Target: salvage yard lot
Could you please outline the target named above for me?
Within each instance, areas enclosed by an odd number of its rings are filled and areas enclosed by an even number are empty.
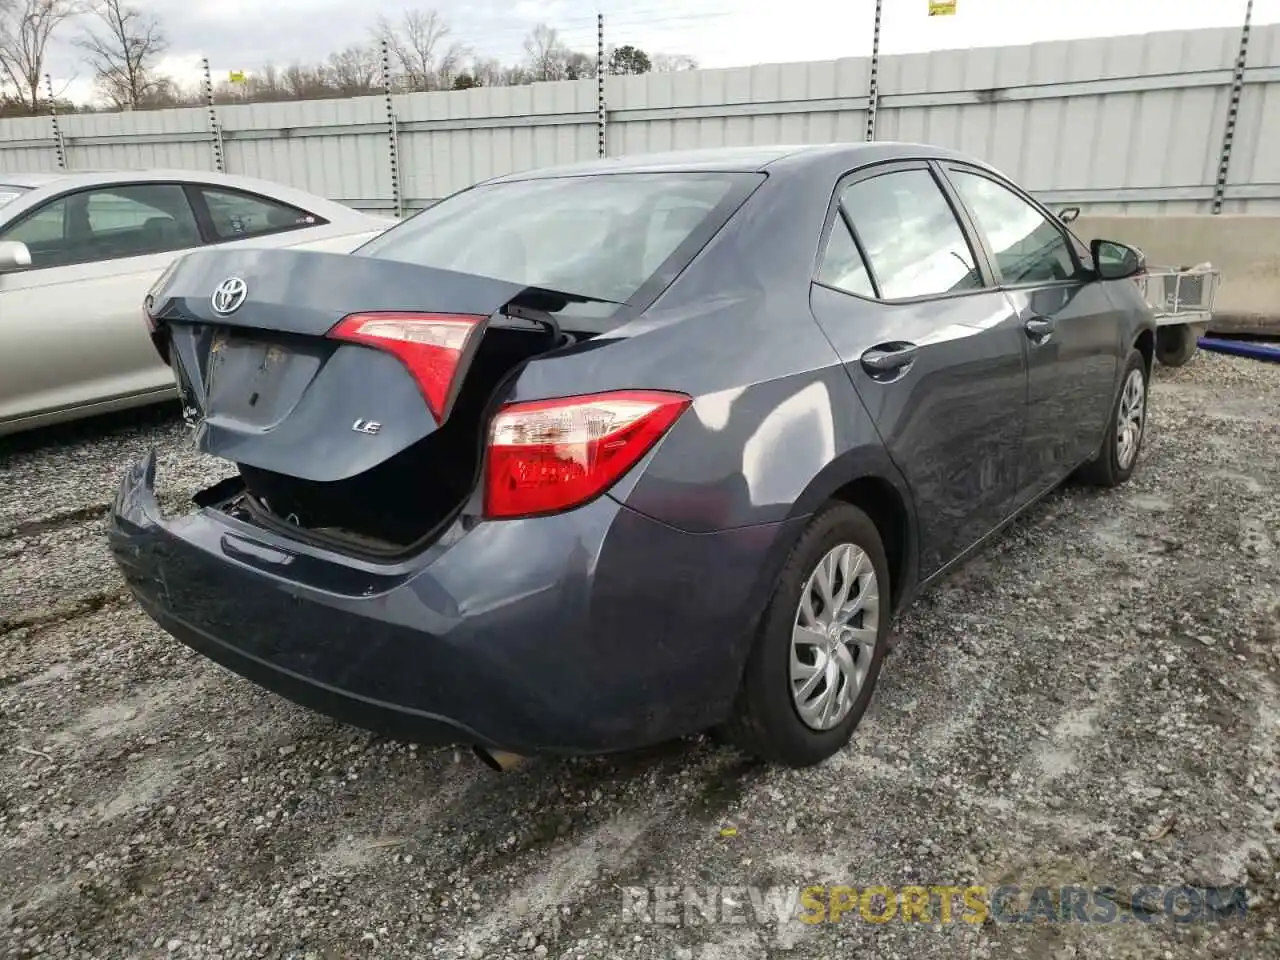
[[[0,956],[403,957],[912,957],[1280,957],[1280,367],[1202,354],[1180,371],[1157,370],[1146,449],[1133,482],[1111,494],[1070,487],[1056,494],[904,615],[877,694],[851,746],[823,767],[796,772],[757,767],[704,740],[619,757],[573,761],[538,760],[500,777],[462,751],[420,749],[380,740],[306,712],[231,676],[172,641],[132,605],[107,555],[101,524],[121,470],[154,443],[161,451],[157,478],[169,505],[228,471],[184,447],[185,430],[165,410],[0,441]],[[661,885],[967,885],[1249,885],[1249,918],[1227,924],[869,924],[853,914],[839,924],[652,925],[624,917],[622,887]]]

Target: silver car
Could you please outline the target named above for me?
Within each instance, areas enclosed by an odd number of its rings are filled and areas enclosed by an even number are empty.
[[[309,193],[259,180],[199,171],[68,171],[33,174],[0,173],[0,435],[177,396],[173,374],[154,350],[142,312],[143,297],[161,274],[180,254],[209,245],[279,247],[346,252],[383,231],[395,221],[366,215]]]

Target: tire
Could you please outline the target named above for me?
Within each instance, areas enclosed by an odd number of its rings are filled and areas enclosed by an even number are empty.
[[[1179,324],[1157,328],[1156,336],[1155,357],[1163,365],[1170,367],[1181,367],[1189,361],[1197,350],[1197,339],[1195,332],[1189,324]]]
[[[1103,444],[1098,454],[1078,471],[1078,479],[1087,484],[1106,488],[1115,487],[1127,481],[1133,473],[1141,453],[1141,447],[1145,434],[1149,373],[1145,359],[1139,350],[1133,349],[1126,363],[1119,393],[1115,401]],[[1131,409],[1132,381],[1136,378],[1141,385],[1141,395],[1132,452],[1126,457],[1122,453],[1119,441],[1123,420],[1133,423],[1132,416],[1126,412]]]
[[[759,626],[730,719],[717,732],[718,738],[757,758],[795,768],[811,766],[827,759],[848,743],[871,698],[887,648],[891,615],[889,571],[884,548],[875,524],[865,513],[849,504],[832,503],[815,516],[798,539],[782,569]],[[861,596],[865,602],[848,624],[860,637],[842,634],[847,644],[824,641],[826,648],[802,644],[798,649],[798,662],[818,667],[814,673],[824,676],[804,698],[820,698],[824,690],[833,690],[831,714],[802,719],[791,677],[794,629],[800,621],[819,622],[825,613],[819,595],[812,593],[807,611],[801,611],[801,600],[822,562],[836,552],[835,570],[840,570],[839,562],[846,547],[845,561],[851,574],[861,570],[847,593],[853,606]],[[836,685],[828,687],[829,672],[821,664],[835,660]],[[840,670],[841,663],[861,680],[855,691],[850,674]],[[842,647],[846,656],[828,656]],[[814,639],[822,634],[811,632],[804,635]],[[817,613],[816,621],[807,616],[810,611]],[[836,588],[845,578],[837,575]],[[874,630],[867,616],[874,616]]]

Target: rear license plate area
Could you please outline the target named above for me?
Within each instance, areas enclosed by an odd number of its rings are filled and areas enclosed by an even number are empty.
[[[226,418],[248,426],[267,428],[281,421],[294,408],[317,373],[323,359],[318,345],[312,346],[303,341],[271,340],[218,329],[210,340],[206,379],[207,390],[206,415],[209,419]]]

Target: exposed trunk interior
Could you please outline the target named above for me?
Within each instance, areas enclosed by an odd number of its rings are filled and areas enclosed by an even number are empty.
[[[234,506],[261,522],[289,524],[294,530],[367,552],[393,554],[424,540],[450,520],[471,496],[477,484],[490,399],[507,374],[526,361],[576,338],[546,329],[490,326],[484,334],[447,420],[439,429],[373,468],[344,480],[321,482],[305,480],[239,463],[247,494]]]
[[[198,494],[196,502],[300,540],[319,541],[350,553],[386,558],[419,549],[445,528],[476,490],[491,400],[506,378],[531,359],[613,328],[622,303],[392,259],[305,251],[210,249],[180,258],[150,292],[144,305],[155,339],[172,363],[199,451],[236,463],[241,477]],[[427,399],[411,365],[386,346],[395,336],[345,337],[337,328],[348,319],[365,323],[368,315],[407,313],[415,324],[430,314],[472,317],[478,341],[460,355],[453,376],[460,377],[452,404]],[[445,411],[439,423],[432,408]]]

